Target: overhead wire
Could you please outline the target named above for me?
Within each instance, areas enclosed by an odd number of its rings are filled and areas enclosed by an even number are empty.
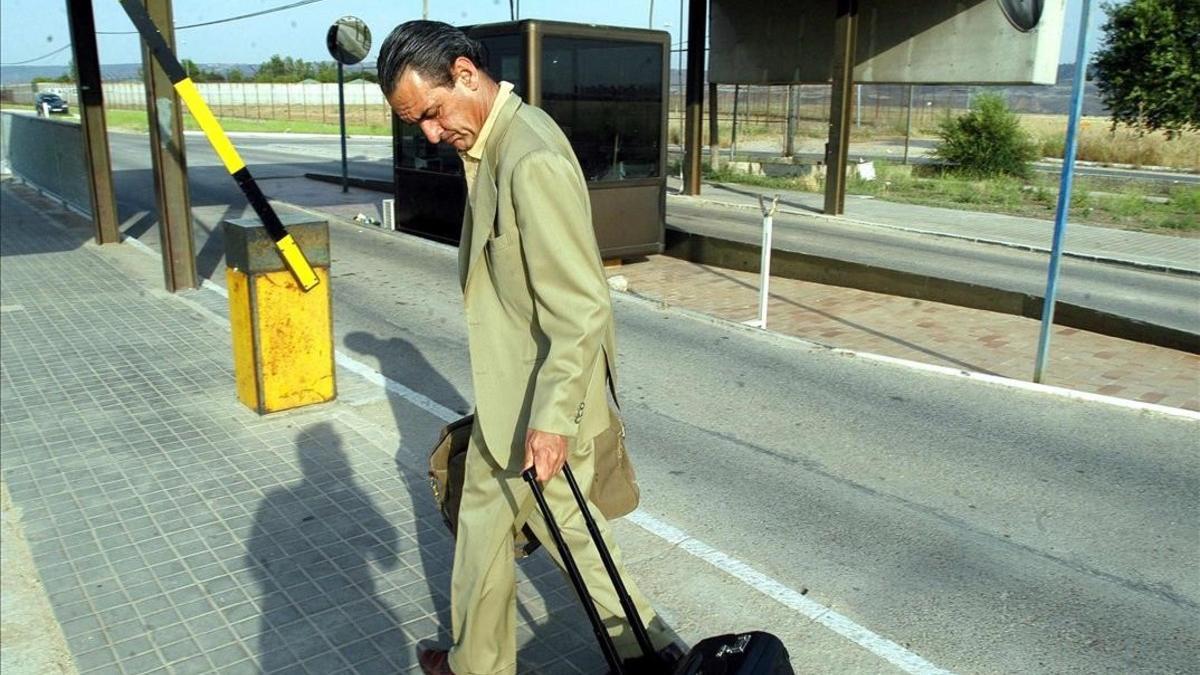
[[[299,0],[292,3],[245,14],[209,21],[183,25],[174,26],[175,31],[226,23],[296,8],[325,1],[326,0]],[[135,31],[97,31],[97,34],[106,35],[135,35],[139,33]]]
[[[67,43],[66,45],[48,53],[25,61],[6,63],[0,63],[0,66],[10,66],[25,65],[57,54],[71,47],[71,43]]]
[[[226,23],[287,10],[321,2],[326,0],[300,0],[288,4],[240,15],[233,16],[215,20],[175,26],[175,31]],[[37,57],[23,61],[0,64],[6,66],[26,65],[44,59],[62,52],[71,47],[71,43],[66,43],[65,45],[55,50]],[[137,35],[138,31],[95,31],[99,35]]]

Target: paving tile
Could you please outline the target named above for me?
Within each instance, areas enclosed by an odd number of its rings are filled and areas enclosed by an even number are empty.
[[[73,655],[76,666],[81,673],[95,672],[102,669],[115,667],[117,659],[115,652],[110,648],[106,647],[102,647],[91,651]]]
[[[181,662],[202,653],[200,648],[192,638],[186,638],[181,640],[167,644],[159,644],[158,649],[167,663]]]
[[[201,655],[197,655],[171,665],[170,672],[180,675],[197,675],[216,672],[213,666],[205,656]]]

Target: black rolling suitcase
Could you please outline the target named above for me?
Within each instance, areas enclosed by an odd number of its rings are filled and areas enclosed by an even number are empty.
[[[547,504],[533,468],[524,472],[523,477],[530,485],[573,586],[582,604],[613,675],[794,675],[787,650],[777,637],[769,633],[758,631],[710,637],[693,646],[673,668],[659,661],[644,625],[617,571],[611,556],[568,465],[564,465],[563,474],[584,517],[587,528],[613,584],[644,656],[623,663],[601,621],[569,549]]]

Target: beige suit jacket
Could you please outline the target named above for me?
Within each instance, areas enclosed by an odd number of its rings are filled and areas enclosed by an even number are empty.
[[[605,375],[615,378],[615,346],[611,302],[593,229],[587,184],[569,142],[554,121],[543,111],[511,95],[496,115],[465,211],[459,257],[476,404],[476,418],[493,459],[502,466],[518,470],[523,459],[525,435],[528,427],[585,441],[610,425]]]

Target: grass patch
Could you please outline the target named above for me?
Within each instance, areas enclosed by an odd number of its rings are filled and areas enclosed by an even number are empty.
[[[251,119],[231,117],[224,117],[219,120],[223,129],[228,132],[298,133],[335,134],[339,133],[339,125],[335,123],[327,123],[311,120],[293,120]],[[112,109],[106,109],[106,118],[109,128],[141,132],[148,132],[147,117],[145,111]],[[348,135],[377,135],[390,136],[392,131],[390,123],[347,123],[347,131]],[[190,130],[199,130],[199,126],[190,114],[185,114],[183,118],[184,128]]]
[[[1168,139],[1164,132],[1144,133],[1123,124],[1113,129],[1109,119],[1101,117],[1085,117],[1080,122],[1077,159],[1112,164],[1128,164],[1136,166],[1162,166],[1188,170],[1200,170],[1200,132],[1184,132],[1174,139]],[[1067,117],[1059,115],[1022,115],[1022,124],[1040,143],[1042,156],[1062,158],[1064,152]]]
[[[1000,177],[985,179],[971,179],[944,173],[927,176],[914,176],[910,167],[876,162],[878,177],[874,182],[853,178],[848,183],[848,193],[870,195],[892,201],[1048,219],[1053,219],[1057,205],[1058,182],[1054,175],[1036,174],[1030,178]],[[1200,237],[1200,187],[1178,186],[1169,188],[1131,181],[1117,181],[1080,176],[1075,180],[1069,212],[1069,221],[1124,229]],[[1146,200],[1147,196],[1167,198],[1166,204]]]
[[[975,211],[1005,214],[1053,220],[1057,206],[1057,177],[1039,173],[1027,179],[1006,176],[983,179],[973,179],[934,170],[926,175],[914,175],[912,166],[876,162],[877,180],[865,181],[853,176],[846,185],[849,194],[874,196],[882,200]],[[1166,187],[1137,182],[1079,176],[1075,180],[1069,214],[1070,222],[1182,236],[1200,236],[1200,187],[1188,186]],[[730,171],[726,166],[714,172],[706,163],[703,174],[707,180],[748,185],[777,190],[812,191],[811,179],[799,177],[778,177],[751,175]],[[1146,200],[1147,196],[1168,199],[1166,204]],[[670,168],[677,174],[679,164],[676,159]]]

